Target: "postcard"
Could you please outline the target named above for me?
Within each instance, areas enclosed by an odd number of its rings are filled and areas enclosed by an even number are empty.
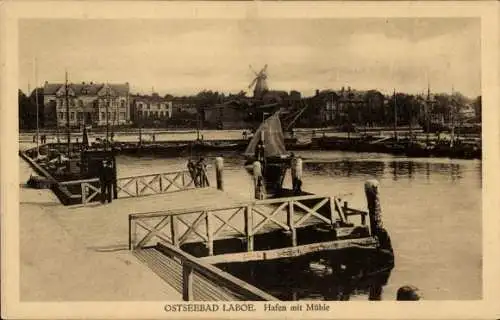
[[[199,318],[228,319],[417,319],[498,318],[500,292],[498,166],[500,162],[499,65],[499,8],[496,2],[374,2],[229,1],[225,2],[73,1],[10,1],[0,5],[2,66],[1,89],[2,317],[9,319],[194,319]]]

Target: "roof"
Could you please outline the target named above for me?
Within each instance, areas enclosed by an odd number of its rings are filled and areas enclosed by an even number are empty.
[[[118,93],[118,95],[127,95],[130,91],[128,83],[118,84],[91,83],[78,83],[80,84],[69,83],[68,86],[76,95],[83,95],[82,91],[85,89],[88,91],[87,95],[97,95],[97,93],[107,85],[114,91]],[[46,82],[44,86],[44,94],[49,95],[53,95],[60,89],[64,86],[64,83],[50,83]]]
[[[133,95],[132,98],[138,101],[151,102],[166,102],[170,100],[160,96],[158,94],[154,94],[152,95]]]

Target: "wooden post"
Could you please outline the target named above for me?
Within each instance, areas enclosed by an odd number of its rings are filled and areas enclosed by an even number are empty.
[[[293,222],[294,214],[294,204],[293,200],[292,200],[288,202],[287,221],[287,225],[290,227],[292,243],[292,246],[297,246],[297,235],[296,230],[294,226],[294,220]]]
[[[253,173],[254,183],[255,199],[260,200],[264,199],[265,197],[265,184],[264,179],[262,175],[262,167],[260,162],[256,160],[253,164]]]
[[[159,185],[160,193],[163,193],[163,184],[162,186],[163,175],[161,174],[159,174]]]
[[[192,301],[194,300],[193,293],[193,268],[184,261],[182,265],[183,275],[182,280],[183,300],[186,301]]]
[[[81,188],[82,204],[85,205],[86,203],[86,196],[87,194],[86,185],[85,183],[81,183]]]
[[[379,182],[376,180],[369,180],[365,182],[365,193],[367,201],[370,223],[370,231],[371,235],[376,235],[379,229],[383,228],[383,225],[381,215],[381,211],[378,186],[379,188]]]
[[[137,178],[133,178],[135,179],[136,191],[136,195],[138,198],[139,194],[139,184],[138,179],[140,178],[135,177]]]
[[[217,189],[222,191],[224,190],[223,175],[223,171],[224,161],[222,157],[217,157],[215,160],[216,173]]]
[[[302,179],[303,163],[301,158],[295,158],[295,156],[292,160],[291,169],[291,173],[293,190],[295,194],[299,194],[301,193]]]
[[[251,205],[247,205],[245,209],[245,231],[247,246],[247,251],[250,252],[254,250],[253,236],[252,231],[253,233],[253,220],[252,209]]]
[[[336,221],[336,216],[335,211],[336,213],[335,206],[335,201],[334,197],[330,197],[329,203],[330,207],[330,217],[331,225],[335,225]]]
[[[117,199],[118,197],[117,178],[117,173],[116,158],[114,154],[113,155],[112,159],[113,173],[113,183],[112,185],[113,199]]]
[[[178,247],[179,245],[177,222],[176,216],[175,215],[171,215],[170,218],[171,235],[172,243],[173,245]]]
[[[129,215],[129,250],[131,250],[135,249],[136,235],[136,225],[135,220],[132,219],[131,215]]]
[[[211,256],[214,254],[213,241],[213,231],[211,227],[211,213],[210,211],[206,211],[205,213],[206,223],[207,241],[208,255]]]
[[[343,206],[343,211],[345,218],[346,222],[348,222],[349,216],[347,213],[348,206],[348,202],[346,201],[344,201]]]

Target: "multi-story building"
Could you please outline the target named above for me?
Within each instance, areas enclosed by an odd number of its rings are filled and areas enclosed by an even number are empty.
[[[172,102],[160,96],[156,93],[154,93],[150,96],[142,95],[137,95],[133,96],[132,111],[131,119],[135,122],[139,122],[149,120],[164,120],[172,118]]]
[[[172,104],[172,117],[178,119],[178,118],[183,119],[193,119],[197,117],[198,111],[198,101],[193,97],[174,97],[170,100]]]
[[[374,90],[364,91],[352,90],[349,86],[347,89],[343,88],[337,91],[331,90],[317,90],[314,96],[303,99],[307,108],[297,123],[304,126],[317,126],[344,125],[350,123],[361,125],[372,125],[383,120],[384,104],[384,96],[379,92]]]
[[[92,125],[96,126],[111,125],[122,125],[130,122],[130,99],[129,95],[130,89],[128,83],[121,84],[85,83],[77,84],[71,83],[67,85],[68,92],[66,95],[66,85],[59,83],[51,83],[45,82],[43,90],[43,99],[45,114],[46,117],[56,117],[50,121],[60,126],[66,126],[69,118],[69,122],[70,126]]]

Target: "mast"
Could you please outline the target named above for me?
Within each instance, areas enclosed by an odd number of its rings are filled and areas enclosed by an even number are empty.
[[[106,84],[106,135],[105,150],[107,150],[107,146],[109,142],[109,109],[110,99],[109,84]]]
[[[451,132],[450,143],[450,147],[452,147],[454,146],[454,142],[455,128],[454,129],[455,123],[455,119],[454,100],[454,88],[452,85],[452,91],[450,105],[451,103],[451,115],[450,113],[451,119]]]
[[[36,114],[36,125],[37,129],[36,134],[37,154],[38,156],[39,154],[39,114],[38,95],[38,90],[37,75],[37,71],[36,58],[34,58],[34,68],[35,88],[35,94]]]
[[[413,132],[412,127],[413,115],[414,99],[410,100],[409,118],[409,125],[410,139],[410,143],[413,142]]]
[[[396,95],[395,88],[393,93],[394,101],[394,134],[395,140],[398,140],[397,129],[397,108]]]
[[[70,127],[69,108],[69,104],[68,85],[68,74],[66,70],[65,75],[65,91],[66,105],[67,133],[67,146],[68,160],[70,157],[71,137],[70,131]]]
[[[427,100],[425,113],[426,129],[426,141],[427,143],[429,142],[430,118],[429,120],[430,98],[430,85],[428,81]]]

